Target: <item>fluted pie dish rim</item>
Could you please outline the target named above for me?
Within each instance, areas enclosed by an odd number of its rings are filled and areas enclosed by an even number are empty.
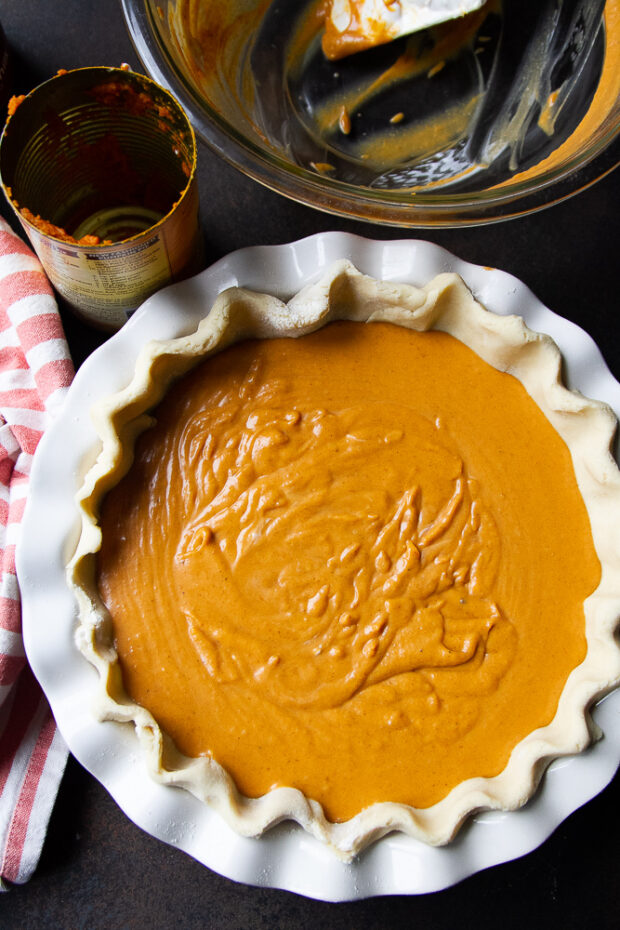
[[[198,300],[210,299],[226,285],[249,285],[253,290],[257,290],[257,276],[264,280],[263,290],[280,292],[281,297],[289,297],[297,288],[291,285],[290,278],[295,275],[316,280],[316,273],[308,274],[308,265],[323,271],[334,258],[349,258],[363,271],[395,281],[409,280],[417,284],[429,279],[432,270],[440,272],[453,268],[463,276],[476,295],[486,306],[492,306],[499,292],[509,295],[505,301],[505,309],[512,312],[516,310],[515,303],[519,302],[534,314],[534,319],[561,333],[570,330],[570,337],[582,332],[565,321],[561,321],[540,305],[521,284],[515,293],[515,279],[493,270],[479,268],[462,263],[441,249],[428,243],[409,241],[376,243],[341,234],[324,234],[284,246],[250,249],[227,257],[192,282],[169,289],[151,300],[128,325],[127,329],[112,340],[121,351],[124,373],[116,372],[108,379],[120,383],[106,386],[112,391],[121,386],[127,375],[128,365],[133,366],[139,345],[151,327],[143,322],[148,316],[156,331],[162,331],[163,338],[190,332],[195,322],[190,318],[198,312]],[[344,868],[342,883],[332,889],[320,888],[313,877],[301,880],[302,891],[313,896],[334,899],[359,896],[353,892],[350,878],[356,870],[363,870],[366,855],[349,864],[331,862],[333,866]],[[281,827],[261,839],[266,856],[272,856],[279,843],[292,844],[295,848],[295,855],[307,856],[309,838],[302,840],[294,827],[288,828]],[[434,877],[424,876],[424,871],[411,879],[408,891],[431,890],[436,886],[443,887],[467,873],[468,865],[462,863],[455,869],[450,868],[446,874],[436,872]],[[441,855],[441,850],[432,851],[412,837],[384,837],[371,852],[381,858],[383,849],[390,849],[389,855],[398,855],[398,850],[411,843],[417,855],[426,856]],[[85,715],[78,714],[82,719],[80,724],[69,721],[62,710],[57,714],[62,727],[64,721],[70,745],[75,732],[82,733],[82,728],[86,725],[90,733],[85,742],[97,743],[97,732],[113,734],[119,730],[117,724],[93,724],[92,731],[86,724]],[[161,827],[161,818],[146,817],[148,823],[154,825],[151,831],[185,848],[203,861],[210,857],[197,849],[203,844],[193,838],[190,843],[185,836],[169,836],[170,832]],[[485,823],[485,815],[475,818],[476,822],[469,825],[464,837],[451,844],[451,850],[446,859],[460,858],[462,849],[470,843],[480,823]],[[88,398],[81,399],[79,415],[83,418],[85,402],[91,402],[101,390],[93,385],[94,368],[81,376],[79,384],[86,378]],[[103,761],[104,779],[108,778],[110,767],[110,752],[102,758],[100,751],[90,752],[90,767],[100,768]],[[261,879],[252,877],[252,869],[245,866],[239,869],[228,864],[224,866],[224,874],[232,874],[236,878],[240,870],[242,880],[261,883]],[[63,704],[67,686],[58,688],[58,681],[50,687],[53,703]],[[44,681],[50,676],[44,660],[41,673],[41,661],[36,658],[37,649],[35,645],[34,669]],[[71,530],[63,544],[63,554],[76,541],[75,513]],[[171,320],[169,307],[176,304],[179,297],[181,304],[185,303],[186,312]],[[80,674],[84,673],[88,682],[87,690],[92,697],[93,683],[92,670],[86,671],[82,668]],[[130,765],[141,770],[140,752],[135,751],[131,754]],[[273,884],[298,890],[294,881],[279,878]],[[346,857],[356,850],[355,844],[347,841],[341,851]],[[69,643],[72,633],[72,622],[69,629],[64,629],[64,647],[74,648]],[[80,462],[74,466],[74,480],[81,469],[82,461],[87,452],[83,447],[80,452]],[[540,774],[540,766],[533,766],[529,777],[536,782]],[[608,676],[607,683],[597,687],[594,692],[598,694],[612,684],[613,676]],[[167,796],[166,804],[176,805],[179,791]],[[486,816],[489,824],[500,815],[503,824],[507,815],[491,814]],[[26,616],[30,613],[31,600],[26,590],[25,602]],[[135,740],[124,733],[121,743],[129,739],[129,744],[135,748]],[[385,829],[385,825],[366,833],[367,838]],[[265,267],[264,273],[258,270],[266,257],[272,260]],[[23,562],[24,578],[28,577],[28,557]],[[587,728],[581,730],[583,744],[588,740]],[[597,745],[583,756],[589,758],[596,753]],[[382,886],[389,893],[390,882],[389,877]],[[605,375],[613,385],[612,396],[616,386],[607,371]],[[589,703],[594,696],[591,692],[583,703]],[[142,820],[142,813],[139,809],[134,819]],[[523,841],[521,837],[516,846],[522,851]],[[420,270],[412,271],[408,265],[418,265]],[[238,838],[240,843],[251,842],[253,850],[255,841],[248,841]],[[273,817],[273,811],[269,820],[280,820],[281,816]],[[562,764],[572,764],[577,760],[569,759]],[[588,353],[593,351],[592,344],[587,344]],[[568,357],[568,370],[570,378],[570,351]],[[319,860],[323,863],[323,854],[318,852]],[[98,365],[104,364],[103,352]],[[27,634],[27,645],[33,641]],[[78,744],[83,738],[83,734],[77,737]],[[366,890],[358,895],[375,892]],[[613,694],[607,701],[615,700]],[[110,782],[116,782],[113,774]],[[528,808],[536,804],[536,798]],[[237,840],[230,838],[233,845]],[[123,731],[130,729],[122,726]],[[30,626],[26,618],[26,627]],[[558,755],[555,751],[549,755]]]

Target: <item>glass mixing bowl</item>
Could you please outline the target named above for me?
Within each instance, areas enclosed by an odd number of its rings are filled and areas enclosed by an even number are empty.
[[[253,179],[295,200],[333,214],[395,226],[416,227],[476,225],[530,213],[574,195],[611,171],[620,159],[620,5],[617,0],[547,0],[525,5],[518,0],[488,0],[482,10],[458,21],[335,61],[329,61],[321,50],[320,0],[233,0],[225,5],[214,0],[121,0],[135,48],[149,74],[178,97],[200,137],[223,158]]]

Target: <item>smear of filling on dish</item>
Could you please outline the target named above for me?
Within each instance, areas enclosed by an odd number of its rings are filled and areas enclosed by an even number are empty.
[[[419,31],[441,22],[455,20],[483,6],[486,0],[472,0],[456,2],[436,2],[432,0],[323,0],[325,28],[322,40],[322,48],[327,57],[334,60],[392,41],[400,36]]]
[[[277,786],[295,786],[322,803],[330,820],[345,820],[376,801],[397,801],[424,808],[438,801],[465,778],[499,774],[517,742],[553,718],[565,681],[586,654],[583,601],[598,585],[600,568],[567,447],[517,380],[491,367],[456,339],[440,332],[418,333],[390,324],[341,322],[299,339],[254,341],[236,345],[204,362],[174,386],[156,410],[156,424],[138,439],[134,466],[104,500],[97,582],[113,621],[124,684],[132,699],[147,708],[187,756],[211,755],[230,772],[241,792],[253,798]]]
[[[620,87],[620,9],[617,3],[587,3],[559,4],[550,1],[525,8],[515,0],[488,0],[482,8],[460,18],[336,61],[327,60],[320,44],[326,41],[326,7],[323,0],[241,0],[225,5],[208,0],[177,0],[168,6],[167,32],[176,57],[210,109],[236,129],[285,159],[333,179],[358,186],[399,191],[479,191],[574,167],[570,162],[612,130]]]

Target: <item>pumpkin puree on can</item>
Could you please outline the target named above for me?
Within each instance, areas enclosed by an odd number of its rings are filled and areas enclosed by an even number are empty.
[[[149,711],[184,755],[212,757],[230,773],[241,793],[255,798],[278,786],[295,787],[321,803],[330,821],[346,820],[377,801],[397,801],[419,808],[431,807],[467,778],[498,775],[522,738],[553,720],[567,677],[587,654],[583,602],[599,584],[600,566],[567,446],[517,378],[495,369],[453,336],[437,331],[417,332],[389,323],[340,321],[297,339],[279,338],[240,342],[207,359],[171,386],[155,412],[155,424],[138,438],[133,466],[104,499],[101,515],[102,547],[97,557],[97,584],[110,615],[125,688],[131,699]]]

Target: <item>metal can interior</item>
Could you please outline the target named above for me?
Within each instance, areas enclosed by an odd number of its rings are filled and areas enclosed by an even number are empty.
[[[186,117],[165,91],[139,74],[119,69],[89,68],[65,73],[43,84],[24,99],[7,125],[0,154],[0,173],[14,205],[43,232],[62,239],[79,240],[86,236],[113,242],[126,240],[153,226],[171,210],[188,184],[195,158],[195,142]]]
[[[182,108],[168,92],[144,76],[123,69],[90,68],[62,73],[36,88],[20,102],[8,120],[0,142],[0,181],[53,286],[79,316],[96,327],[114,332],[155,290],[198,271],[202,260],[196,168],[196,144],[193,130]]]

